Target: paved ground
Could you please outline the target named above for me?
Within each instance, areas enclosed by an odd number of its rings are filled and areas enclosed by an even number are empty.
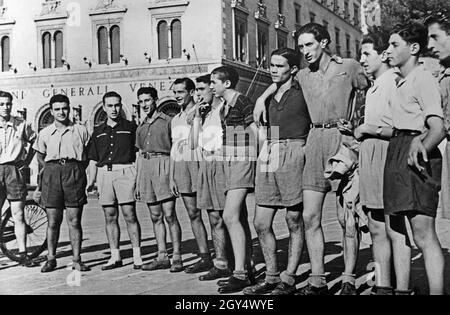
[[[99,269],[110,257],[104,229],[103,215],[94,199],[90,201],[83,218],[84,235],[83,252],[83,260],[94,269],[90,272],[81,276],[80,286],[72,286],[67,283],[76,283],[76,278],[67,266],[71,261],[70,247],[67,230],[64,225],[61,235],[58,260],[59,268],[56,272],[44,275],[38,269],[27,269],[10,262],[4,257],[0,255],[0,294],[65,295],[77,294],[86,295],[113,295],[117,294],[136,295],[210,295],[217,294],[216,282],[206,283],[197,281],[197,275],[171,274],[167,271],[145,272],[132,270],[132,253],[122,218],[122,255],[126,264],[124,268],[103,272]],[[323,222],[326,238],[326,270],[330,272],[329,283],[333,293],[338,293],[342,268],[341,230],[336,221],[333,197],[328,195]],[[183,230],[183,259],[186,266],[196,260],[195,252],[196,248],[186,212],[179,202],[177,210]],[[155,256],[156,246],[148,212],[141,204],[137,210],[143,230],[144,261],[152,260]],[[367,268],[371,257],[369,245],[363,243],[357,270],[359,290],[360,294],[368,294],[369,288],[367,281],[370,277]],[[449,274],[450,270],[450,220],[440,218],[437,224],[440,238],[444,248],[447,265],[446,288],[450,290]],[[286,263],[287,229],[284,220],[284,210],[276,216],[275,229],[279,243],[279,252],[281,264]],[[420,287],[421,291],[426,292],[426,276],[421,255],[415,251],[412,276],[414,285]],[[309,266],[307,254],[298,270],[298,288],[306,284]],[[262,271],[264,266],[256,235],[252,227],[257,269]],[[254,196],[250,195],[247,201],[249,209],[254,209]],[[250,210],[250,222],[253,218],[253,210]],[[205,223],[209,222],[205,216]]]

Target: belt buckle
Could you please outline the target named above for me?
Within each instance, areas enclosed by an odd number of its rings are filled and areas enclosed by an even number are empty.
[[[332,125],[331,123],[327,123],[323,125],[323,128],[326,129],[330,129]]]
[[[59,160],[60,165],[65,166],[67,163],[67,159],[65,158],[63,158]]]
[[[112,164],[108,164],[107,166],[107,170],[108,172],[112,172],[113,169]]]

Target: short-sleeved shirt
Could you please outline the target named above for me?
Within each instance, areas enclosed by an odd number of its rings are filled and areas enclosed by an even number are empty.
[[[13,163],[17,162],[22,161],[26,158],[26,144],[28,143],[32,144],[36,140],[36,135],[31,126],[22,119],[15,117],[11,116],[9,121],[5,125],[4,127],[0,125],[0,164]]]
[[[350,119],[355,94],[355,90],[365,90],[369,85],[368,81],[360,64],[352,59],[345,59],[335,56],[330,56],[324,53],[318,70],[314,71],[309,67],[301,70],[297,75],[297,79],[302,87],[311,118],[312,122],[316,124],[333,123],[339,121],[339,119]]]
[[[136,153],[135,143],[136,141],[136,126],[126,119],[120,119],[114,127],[109,126],[106,122],[95,129],[89,146],[88,160],[96,161],[98,167],[102,167],[106,165],[125,164],[130,164],[135,161]]]
[[[33,147],[35,150],[45,155],[45,160],[46,162],[55,160],[68,159],[76,160],[81,162],[86,161],[87,154],[86,149],[90,140],[90,136],[87,128],[83,125],[70,123],[68,126],[62,129],[58,129],[54,123],[44,129],[39,133],[36,141]]]
[[[242,156],[255,155],[253,151],[254,141],[254,136],[249,128],[254,122],[253,114],[254,104],[249,98],[237,92],[229,103],[225,103],[221,112],[223,133],[224,154],[228,156]]]
[[[398,76],[393,69],[389,69],[373,82],[373,86],[367,91],[364,118],[366,124],[383,127],[390,127],[393,125],[392,116],[392,98],[395,93],[396,87],[396,80]]]
[[[311,121],[302,89],[297,81],[293,79],[291,88],[283,94],[279,103],[273,96],[269,103],[268,117],[269,119],[269,129],[268,138],[271,140],[302,139],[307,138],[311,125]]]
[[[178,114],[172,118],[171,125],[171,129],[172,145],[177,147],[177,151],[180,155],[180,158],[183,154],[187,154],[187,159],[190,152],[189,141],[189,137],[191,130],[191,125],[188,121],[189,116],[196,110],[194,106],[189,109],[183,111]],[[176,156],[172,158],[177,158]]]
[[[221,150],[223,145],[223,132],[221,119],[220,114],[224,105],[222,102],[221,104],[214,108],[209,112],[205,118],[199,137],[199,146],[204,150],[208,152],[216,152]]]
[[[435,77],[429,72],[425,70],[423,66],[418,66],[413,70],[404,78],[399,77],[397,81],[395,94],[393,100],[393,125],[396,129],[403,130],[425,131],[426,127],[426,119],[431,116],[443,117],[441,98],[439,84]],[[399,69],[395,72],[400,75]]]
[[[442,104],[442,106],[444,114],[444,121],[446,130],[449,135],[450,135],[450,68],[447,68],[442,70],[439,76],[439,82],[441,90]]]
[[[136,146],[141,152],[148,153],[158,153],[163,154],[170,155],[172,143],[171,140],[171,117],[163,113],[156,113],[155,116],[148,120],[140,126],[138,128],[136,134]]]

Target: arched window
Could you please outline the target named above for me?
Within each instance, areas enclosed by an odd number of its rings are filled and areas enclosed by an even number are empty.
[[[9,71],[10,57],[10,39],[8,36],[4,36],[1,40],[2,67],[2,71],[4,72]]]
[[[158,53],[159,59],[165,59],[169,58],[168,49],[168,24],[166,21],[162,21],[158,23],[157,31],[158,35]]]
[[[61,31],[57,31],[54,35],[55,51],[55,66],[56,68],[64,66],[63,65],[62,59],[64,54],[63,51],[63,34]]]
[[[97,36],[98,38],[98,50],[99,64],[108,64],[109,62],[108,49],[108,32],[107,28],[102,26],[98,30]]]
[[[104,111],[102,107],[100,107],[94,117],[94,126],[97,127],[99,126],[107,120],[107,115],[105,111]]]
[[[111,63],[119,63],[120,61],[120,30],[119,26],[114,25],[116,26],[111,27],[110,31],[111,49]]]
[[[51,35],[49,32],[45,32],[42,37],[43,55],[43,68],[46,69],[51,68]]]
[[[172,22],[171,26],[172,34],[172,58],[181,58],[182,54],[182,53],[181,32],[182,28],[180,20],[177,19]]]
[[[41,115],[39,119],[39,126],[38,124],[39,131],[50,125],[54,122],[54,118],[51,113],[50,107],[48,107]]]

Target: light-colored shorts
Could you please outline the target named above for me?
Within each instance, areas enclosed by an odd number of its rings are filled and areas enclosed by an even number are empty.
[[[305,140],[281,140],[264,146],[259,158],[256,171],[256,187],[255,191],[256,199],[256,203],[261,206],[285,208],[295,206],[303,202],[302,187],[302,180],[305,161],[304,148]]]
[[[178,188],[179,194],[193,194],[197,192],[197,186],[199,167],[199,161],[186,161],[182,160],[180,161],[174,161],[174,180]]]
[[[255,181],[256,161],[254,161],[249,158],[245,158],[225,157],[224,160],[225,186],[226,192],[231,190],[242,189],[249,189],[253,190],[255,187]]]
[[[97,181],[99,194],[99,205],[104,206],[121,205],[135,202],[136,175],[136,171],[135,167],[131,165],[127,166],[118,166],[114,165],[113,171],[109,171],[104,168],[99,168],[97,177]]]
[[[384,209],[383,196],[384,169],[386,161],[387,151],[390,142],[378,139],[365,139],[360,148],[359,159],[360,189],[360,197],[361,205],[373,210],[377,209],[381,210]]]
[[[197,189],[197,204],[199,209],[208,210],[223,211],[225,206],[225,195],[226,191],[224,167],[223,160],[211,158],[207,160],[200,161],[199,166]]]
[[[333,181],[333,183],[324,177],[324,173],[328,160],[337,154],[344,139],[349,138],[342,135],[337,128],[330,129],[311,129],[305,148],[305,156],[306,160],[303,175],[303,190],[307,190],[325,193],[332,191],[336,191],[339,185],[339,181]]]
[[[149,204],[153,204],[165,201],[174,198],[170,190],[170,181],[169,177],[170,165],[170,156],[161,156],[148,159],[141,158],[138,172],[137,187],[140,194],[140,201]]]

